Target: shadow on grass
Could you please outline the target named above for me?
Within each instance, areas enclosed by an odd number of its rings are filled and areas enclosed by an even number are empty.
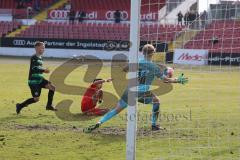
[[[87,116],[81,113],[71,113],[70,110],[71,104],[74,102],[71,100],[64,100],[59,103],[58,104],[56,107],[57,111],[55,113],[58,118],[64,121],[86,121],[96,118],[96,116]]]

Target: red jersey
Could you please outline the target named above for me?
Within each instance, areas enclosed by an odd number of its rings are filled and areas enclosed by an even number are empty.
[[[95,96],[97,91],[97,86],[93,84],[92,84],[86,91],[82,99],[81,106],[82,111],[84,112],[93,108],[96,106],[96,103],[94,103],[93,98],[94,94]]]

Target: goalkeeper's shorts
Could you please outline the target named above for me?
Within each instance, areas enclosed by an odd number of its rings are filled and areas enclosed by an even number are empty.
[[[145,104],[149,104],[153,103],[153,99],[155,96],[151,91],[147,91],[145,92],[138,92],[138,96],[137,98],[138,102]],[[129,89],[125,90],[119,102],[120,106],[124,108],[128,106],[128,93]]]

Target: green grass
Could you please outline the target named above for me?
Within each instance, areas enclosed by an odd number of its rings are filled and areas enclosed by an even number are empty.
[[[235,160],[240,159],[240,80],[240,68],[234,67],[187,67],[179,66],[175,74],[177,75],[183,72],[191,79],[188,85],[175,85],[172,91],[167,94],[159,96],[161,103],[161,107],[162,115],[160,124],[168,129],[165,131],[154,133],[150,132],[149,125],[150,125],[149,116],[152,107],[148,105],[140,105],[138,126],[139,132],[137,138],[137,160],[176,160]],[[118,160],[125,159],[126,147],[125,134],[126,122],[125,111],[105,124],[97,131],[91,134],[84,134],[81,129],[97,121],[99,117],[86,118],[80,115],[80,106],[81,96],[56,93],[54,103],[57,104],[62,100],[69,99],[74,101],[70,108],[70,115],[64,115],[64,112],[60,115],[44,110],[45,104],[47,100],[47,91],[43,90],[40,102],[32,105],[22,111],[22,115],[15,115],[15,103],[22,101],[30,96],[30,92],[26,82],[27,82],[29,63],[24,59],[10,59],[1,57],[0,64],[0,71],[1,75],[0,82],[1,87],[0,98],[0,160],[23,160],[30,159],[41,160],[45,159],[58,160],[74,159],[83,160]],[[76,86],[84,86],[89,84],[83,81],[83,74],[88,67],[84,66],[73,71],[66,80],[66,83]],[[101,71],[98,77],[107,78],[111,76],[109,66],[104,66]],[[63,62],[50,61],[46,61],[46,66],[53,70]],[[104,90],[116,94],[111,83],[104,84]],[[123,84],[119,82],[119,87]],[[64,116],[65,120],[60,117]]]

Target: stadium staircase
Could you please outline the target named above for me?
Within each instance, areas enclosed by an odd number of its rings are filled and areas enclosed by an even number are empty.
[[[168,20],[167,22],[171,24],[176,24],[176,20],[175,22],[178,13],[181,11],[183,15],[188,12],[191,7],[198,2],[196,1],[198,0],[186,0],[184,1],[174,9],[170,12],[168,14],[167,13],[165,17],[161,17],[161,23],[163,23],[167,20]]]
[[[66,3],[67,3],[68,0],[59,0],[48,8],[47,8],[32,18],[35,19],[39,22],[43,21],[43,20],[47,19],[49,9],[50,10],[52,10],[57,9],[64,5]],[[27,30],[30,26],[23,25],[25,26],[21,26],[20,28],[13,32],[9,33],[6,37],[14,37],[18,34],[19,34],[23,31]]]
[[[235,19],[228,19],[224,20],[213,20],[211,24],[210,24],[204,29],[198,32],[198,34],[184,45],[184,48],[189,49],[205,49],[212,53],[228,53],[239,54],[240,52],[240,47],[239,43],[240,39],[240,22],[238,19],[234,20]]]
[[[198,34],[198,31],[196,30],[192,30],[186,29],[186,30],[181,32],[172,43],[174,49],[177,48],[183,48],[184,45],[192,39]]]

